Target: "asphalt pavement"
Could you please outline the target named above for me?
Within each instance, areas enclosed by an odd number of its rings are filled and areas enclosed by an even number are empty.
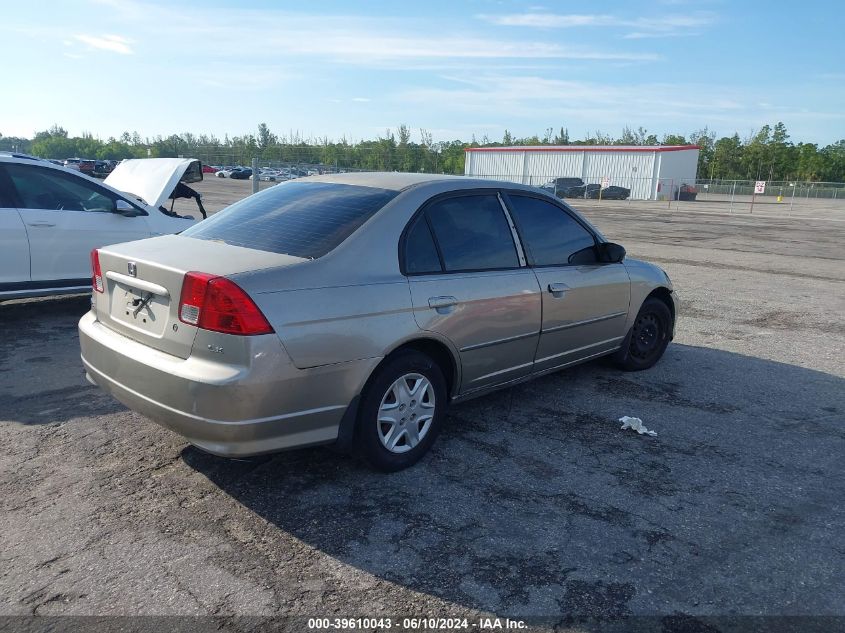
[[[590,219],[634,256],[663,265],[673,279],[682,303],[676,339],[656,368],[642,373],[621,373],[602,360],[452,407],[446,428],[430,454],[415,467],[391,476],[373,472],[358,460],[322,447],[239,461],[210,456],[115,402],[83,379],[75,323],[88,308],[88,297],[0,303],[0,615],[195,615],[234,616],[504,616],[534,618],[543,626],[599,628],[624,616],[652,616],[704,631],[710,616],[845,616],[845,475],[845,323],[845,226],[839,213],[820,219],[738,216],[605,201],[582,206]],[[248,183],[201,182],[212,210],[248,191]],[[656,438],[621,430],[618,417],[640,416]]]

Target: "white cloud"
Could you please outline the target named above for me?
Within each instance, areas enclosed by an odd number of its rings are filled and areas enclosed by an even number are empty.
[[[473,78],[460,79],[461,87],[452,88],[420,88],[401,92],[395,96],[400,102],[420,104],[437,103],[447,110],[478,113],[481,117],[495,112],[496,116],[542,120],[621,121],[620,127],[632,120],[658,119],[664,117],[711,121],[723,117],[731,117],[756,110],[756,102],[745,101],[745,95],[713,87],[688,84],[649,84],[613,85],[602,83],[549,79],[533,76],[514,77],[491,74]]]
[[[628,18],[604,14],[564,14],[531,12],[511,14],[481,14],[476,17],[493,25],[542,28],[570,28],[599,26],[637,29],[624,37],[631,39],[639,39],[649,37],[663,37],[677,35],[692,35],[689,30],[709,26],[717,20],[713,13],[700,11],[691,14],[665,15],[632,18]]]
[[[131,41],[119,35],[109,35],[97,36],[81,34],[73,37],[83,43],[87,44],[90,48],[109,51],[125,55],[129,55],[134,52],[129,45]]]
[[[628,33],[623,36],[624,39],[647,39],[664,38],[687,37],[701,34],[699,32],[687,31],[666,31],[662,32],[658,31],[648,32],[636,31]]]
[[[371,99],[370,98],[360,97],[355,97],[351,99],[353,100],[351,101],[356,102],[366,103],[371,101]]]
[[[261,41],[261,55],[293,55],[324,59],[337,63],[407,68],[408,64],[462,60],[578,60],[643,62],[659,59],[655,54],[563,45],[556,42],[532,42],[500,36],[493,37],[460,29],[447,29],[437,20],[391,18],[387,17],[372,18],[350,15],[314,15],[277,10],[237,9],[222,8],[201,12],[184,10],[175,4],[159,5],[127,0],[92,0],[101,8],[112,8],[112,18],[123,21],[127,29],[167,40],[171,48],[180,48],[193,54],[198,51],[214,54],[229,50],[241,50]]]
[[[479,14],[478,18],[492,24],[503,26],[520,26],[554,28],[564,28],[584,26],[612,25],[618,23],[617,19],[610,15],[570,14],[556,14],[550,13],[528,12],[529,13],[496,15],[486,14]]]
[[[511,41],[500,38],[433,36],[429,37],[393,36],[362,30],[355,32],[348,28],[342,31],[324,30],[310,30],[306,27],[280,36],[278,31],[268,35],[263,45],[263,53],[270,51],[303,55],[329,57],[338,62],[382,65],[399,64],[403,66],[410,60],[468,59],[481,60],[524,59],[567,59],[609,61],[651,61],[657,59],[655,54],[607,51],[559,45],[555,43]]]

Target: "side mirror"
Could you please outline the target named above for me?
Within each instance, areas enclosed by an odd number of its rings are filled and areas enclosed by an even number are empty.
[[[599,250],[602,261],[606,263],[618,263],[622,262],[626,255],[626,251],[624,247],[615,243],[606,242],[599,245]]]
[[[122,199],[117,199],[115,205],[115,211],[116,213],[125,217],[136,217],[140,214],[137,209],[126,201]]]

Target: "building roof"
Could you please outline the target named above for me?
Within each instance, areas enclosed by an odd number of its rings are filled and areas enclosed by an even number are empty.
[[[464,152],[522,152],[526,151],[547,152],[647,152],[666,152],[692,150],[700,150],[698,145],[666,145],[644,146],[627,146],[623,145],[613,146],[581,145],[545,145],[541,146],[516,146],[466,148]]]

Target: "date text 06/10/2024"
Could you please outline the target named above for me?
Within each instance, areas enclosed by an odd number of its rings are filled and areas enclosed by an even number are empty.
[[[343,630],[370,629],[391,630],[396,627],[400,630],[440,631],[461,630],[518,630],[528,628],[523,620],[514,620],[507,618],[480,618],[476,620],[465,618],[410,617],[401,619],[373,617],[360,617],[358,618],[308,618],[308,630]]]

